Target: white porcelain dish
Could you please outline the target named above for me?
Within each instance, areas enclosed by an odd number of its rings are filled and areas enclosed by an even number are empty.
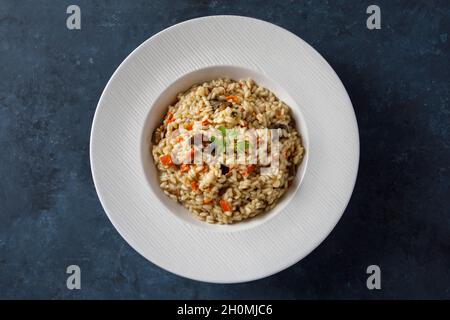
[[[212,16],[187,21],[171,27],[150,38],[129,55],[112,76],[99,101],[92,126],[90,151],[92,173],[96,189],[103,207],[114,226],[127,242],[142,255],[155,264],[178,275],[202,281],[220,283],[234,283],[259,279],[280,271],[299,261],[321,243],[338,222],[350,198],[355,183],[359,160],[359,141],[357,124],[351,102],[341,82],[331,67],[313,48],[293,34],[272,24],[251,18],[235,16]],[[306,154],[294,184],[284,198],[271,212],[234,225],[211,225],[195,220],[189,212],[180,205],[168,199],[159,188],[157,174],[149,150],[151,142],[150,135],[176,94],[196,83],[214,79],[219,77],[250,78],[274,92],[291,107],[305,145]]]

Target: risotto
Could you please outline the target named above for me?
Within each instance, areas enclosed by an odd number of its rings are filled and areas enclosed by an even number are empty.
[[[167,113],[159,126],[153,131],[151,151],[159,174],[160,186],[165,194],[191,211],[197,219],[210,223],[229,224],[245,220],[268,211],[275,207],[278,201],[286,192],[291,185],[304,155],[304,149],[289,107],[266,88],[260,86],[250,79],[237,81],[229,79],[219,79],[195,85],[185,92],[178,94],[176,102],[168,107]]]

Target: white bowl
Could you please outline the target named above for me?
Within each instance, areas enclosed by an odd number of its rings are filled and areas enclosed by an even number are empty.
[[[356,178],[359,159],[359,143],[357,123],[349,97],[335,72],[315,50],[298,37],[281,28],[266,22],[250,18],[231,16],[213,16],[186,21],[164,30],[145,42],[129,55],[112,76],[99,101],[93,123],[91,137],[91,166],[96,190],[107,215],[118,231],[129,244],[150,261],[173,273],[196,280],[221,283],[230,283],[254,280],[270,275],[286,268],[299,261],[324,240],[339,220],[350,198]],[[234,225],[218,226],[196,221],[184,208],[167,198],[159,188],[157,174],[149,149],[151,132],[177,93],[196,83],[220,77],[225,76],[237,79],[249,77],[272,91],[291,107],[306,148],[306,154],[294,184],[284,198],[271,212]]]

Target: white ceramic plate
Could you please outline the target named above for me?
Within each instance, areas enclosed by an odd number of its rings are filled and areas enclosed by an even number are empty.
[[[244,282],[268,276],[286,268],[302,259],[324,240],[339,220],[350,198],[356,178],[359,159],[359,142],[357,125],[351,102],[341,82],[333,70],[315,50],[295,35],[275,25],[255,19],[235,16],[212,16],[187,21],[171,27],[155,35],[141,45],[127,57],[110,79],[99,101],[93,123],[91,137],[91,164],[94,182],[103,207],[114,226],[131,246],[150,261],[173,273],[196,280],[220,283]],[[197,221],[181,206],[167,198],[159,189],[156,171],[149,151],[150,134],[177,93],[195,83],[219,77],[251,78],[273,91],[292,108],[306,147],[306,155],[294,185],[278,206],[269,213],[244,222],[229,226],[210,225]]]

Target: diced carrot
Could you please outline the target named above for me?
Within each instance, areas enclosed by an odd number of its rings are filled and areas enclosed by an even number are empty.
[[[168,124],[174,121],[175,119],[173,118],[173,114],[170,112],[168,112],[166,118],[166,124]]]
[[[193,128],[193,124],[191,123],[189,123],[184,126],[186,130],[192,130]]]
[[[234,102],[235,103],[239,103],[240,100],[239,99],[237,96],[229,95],[231,96],[227,96],[224,98],[228,101],[230,101],[230,100]]]
[[[177,137],[176,141],[174,142],[178,143],[184,140],[183,137]]]
[[[247,166],[245,171],[241,173],[242,175],[242,176],[246,177],[250,175],[254,170],[254,165],[249,165]]]
[[[192,181],[191,184],[192,190],[194,191],[198,190],[198,185],[196,181]]]
[[[170,156],[171,155],[164,155],[160,157],[160,160],[163,165],[167,167],[171,167],[173,164],[172,160]]]
[[[222,210],[226,212],[227,211],[231,211],[232,208],[231,207],[228,201],[224,200],[225,199],[221,199],[219,202],[220,206],[222,209]]]
[[[209,124],[209,120],[207,119],[206,119],[202,121],[202,125],[204,126]]]
[[[182,164],[180,168],[181,173],[182,172],[186,172],[189,171],[190,167],[188,164]]]

